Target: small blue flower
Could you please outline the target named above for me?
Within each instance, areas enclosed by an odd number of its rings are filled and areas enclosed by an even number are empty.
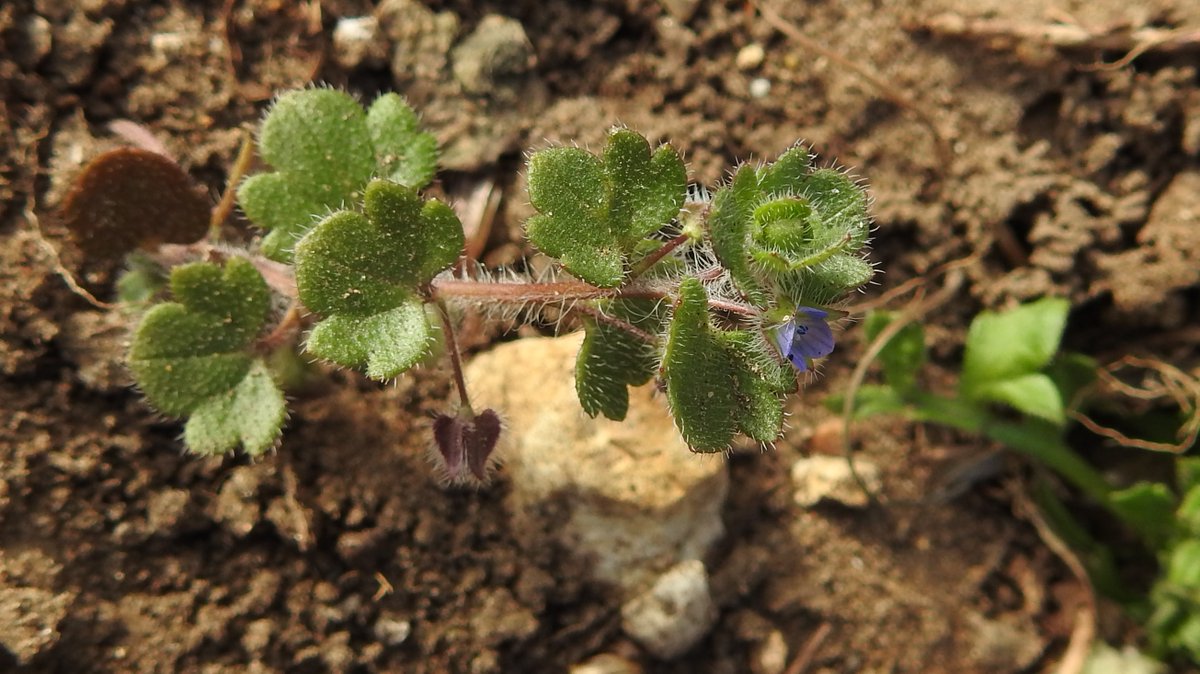
[[[827,320],[829,313],[825,310],[809,307],[799,307],[795,315],[776,329],[775,338],[781,354],[801,372],[807,371],[811,364],[811,360],[829,355],[834,349],[834,337]]]

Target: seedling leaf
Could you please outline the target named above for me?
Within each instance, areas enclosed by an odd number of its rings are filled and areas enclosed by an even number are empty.
[[[883,368],[885,381],[900,394],[908,393],[916,388],[916,374],[924,364],[926,355],[925,348],[924,332],[921,324],[913,322],[906,325],[888,341],[879,354],[879,359]],[[874,342],[882,330],[896,318],[894,313],[882,311],[875,311],[868,315],[865,322],[865,332],[868,343]]]
[[[63,202],[62,218],[74,241],[89,258],[117,260],[137,248],[166,243],[191,243],[203,237],[208,226],[212,204],[208,197],[174,161],[157,153],[137,148],[126,147],[108,151],[91,160],[76,179]]]
[[[1064,405],[1059,391],[1048,375],[1035,373],[987,383],[971,390],[971,399],[978,401],[987,401],[1004,403],[1026,414],[1044,419],[1059,426],[1065,423]]]
[[[1109,500],[1112,508],[1148,542],[1155,547],[1164,545],[1175,532],[1175,514],[1177,498],[1164,483],[1142,481],[1125,488],[1111,493]]]
[[[277,172],[254,175],[239,186],[238,198],[249,219],[271,231],[262,243],[265,254],[275,259],[288,260],[294,243],[315,223],[315,216],[356,201],[356,194],[376,170],[375,156],[362,107],[349,94],[331,89],[305,89],[285,93],[273,105],[262,125],[259,141],[260,154]]]
[[[962,387],[965,392],[996,382],[1038,372],[1048,365],[1057,351],[1065,327],[1069,306],[1068,300],[1058,298],[1044,298],[1003,313],[981,312],[972,322],[967,335],[963,367]]]

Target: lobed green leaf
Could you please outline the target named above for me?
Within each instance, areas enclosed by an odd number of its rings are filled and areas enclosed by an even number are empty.
[[[313,328],[306,348],[316,356],[348,367],[366,366],[368,376],[379,379],[393,378],[419,361],[427,349],[432,334],[418,292],[435,275],[455,262],[464,244],[461,225],[451,209],[437,200],[422,201],[411,188],[384,180],[374,180],[365,188],[364,213],[345,211],[328,216],[296,245],[296,277],[300,299],[307,307],[325,318]]]
[[[743,293],[758,305],[764,303],[767,297],[762,286],[750,267],[750,248],[751,226],[759,189],[758,175],[755,169],[747,164],[737,170],[730,184],[717,191],[713,198],[709,221],[709,235],[714,252],[721,263],[729,272],[734,282]]]
[[[231,258],[223,269],[211,263],[195,263],[175,268],[169,281],[176,301],[151,307],[135,332],[128,362],[135,378],[151,404],[170,416],[190,416],[184,439],[192,450],[210,454],[230,451],[240,443],[249,453],[258,454],[271,447],[278,437],[285,414],[282,393],[251,346],[265,322],[270,302],[270,291],[260,274],[246,259]]]
[[[676,152],[668,146],[662,146],[652,153],[648,143],[641,135],[620,128],[610,134],[600,159],[579,148],[553,148],[535,153],[530,160],[528,174],[530,202],[538,212],[525,224],[530,241],[547,254],[559,258],[566,269],[583,280],[601,287],[616,287],[624,280],[629,259],[642,240],[668,224],[682,208],[686,190],[686,170]]]
[[[367,124],[375,154],[375,158],[379,176],[414,189],[421,189],[431,182],[436,171],[438,154],[437,140],[431,133],[421,131],[417,114],[398,94],[390,93],[380,97],[372,104],[367,113]]]
[[[283,394],[265,363],[260,359],[255,359],[236,386],[204,401],[193,410],[184,428],[184,441],[191,451],[208,455],[221,454],[241,444],[250,455],[259,455],[275,445],[279,437],[281,427],[286,417],[286,405]]]
[[[331,89],[305,89],[286,93],[275,102],[262,125],[259,140],[260,154],[276,171],[252,176],[238,187],[238,200],[249,219],[269,231],[262,243],[263,253],[277,260],[290,261],[293,246],[322,215],[358,202],[369,178],[379,175],[417,190],[430,182],[436,168],[436,141],[432,135],[419,131],[416,114],[396,93],[380,97],[367,112],[349,94]]]
[[[772,442],[780,435],[784,417],[784,401],[787,394],[795,390],[797,385],[793,367],[768,354],[763,348],[763,337],[757,333],[739,330],[718,333],[733,358],[737,394],[739,402],[738,423],[740,431],[754,440],[765,443]]]

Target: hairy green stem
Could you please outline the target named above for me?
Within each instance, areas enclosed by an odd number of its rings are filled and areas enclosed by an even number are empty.
[[[674,299],[674,294],[664,289],[646,286],[633,285],[616,288],[600,288],[581,281],[574,280],[540,283],[501,283],[456,279],[439,279],[432,280],[429,286],[432,296],[440,300],[465,299],[515,304],[560,303],[604,299]],[[710,299],[708,304],[712,308],[753,318],[762,314],[759,309],[750,305],[714,299]]]

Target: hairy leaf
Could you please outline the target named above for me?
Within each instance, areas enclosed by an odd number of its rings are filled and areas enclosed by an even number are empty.
[[[655,345],[614,324],[591,318],[584,318],[585,337],[578,355],[575,372],[576,392],[584,410],[591,418],[601,414],[610,419],[623,420],[628,410],[629,398],[628,387],[642,385],[654,375],[657,365],[658,352]],[[662,316],[652,301],[619,300],[605,303],[599,307],[605,314],[652,335],[657,335]]]
[[[373,103],[367,112],[367,123],[375,153],[379,176],[414,189],[419,189],[429,184],[435,174],[437,162],[437,141],[433,135],[420,129],[417,114],[398,94],[390,93],[382,96]]]
[[[757,171],[749,165],[742,165],[735,174],[730,184],[717,191],[713,198],[709,221],[709,235],[716,255],[721,263],[728,271],[740,290],[758,304],[762,304],[767,297],[759,281],[750,268],[750,240],[753,215],[760,192]]]
[[[148,150],[127,147],[112,150],[93,158],[75,180],[65,198],[62,209],[63,222],[85,254],[116,261],[136,248],[166,243],[190,243],[201,239],[207,230],[212,204],[209,198],[173,160]]]
[[[667,224],[679,213],[685,197],[686,173],[682,161],[671,147],[664,145],[652,153],[646,139],[632,131],[619,129],[611,133],[601,159],[579,148],[555,148],[535,153],[529,163],[529,198],[538,212],[526,224],[529,239],[545,253],[559,258],[569,271],[589,283],[602,287],[615,287],[624,280],[629,258],[641,240]]]
[[[221,454],[240,444],[251,454],[259,454],[274,445],[279,437],[279,431],[286,417],[286,405],[283,394],[263,360],[254,359],[245,375],[234,388],[205,400],[191,414],[184,428],[184,440],[189,449],[200,454]]]
[[[192,416],[184,436],[192,450],[207,453],[220,453],[231,450],[240,442],[250,454],[260,453],[272,446],[279,434],[285,413],[282,395],[261,359],[249,349],[265,321],[270,302],[269,289],[259,273],[248,261],[236,257],[229,260],[223,269],[211,263],[196,263],[176,268],[172,273],[170,285],[176,301],[157,305],[147,312],[134,335],[129,362],[135,378],[151,404],[170,416]]]
[[[870,231],[865,190],[841,172],[831,169],[812,169],[810,152],[798,146],[784,153],[777,161],[757,169],[745,165],[736,172],[732,182],[714,195],[709,223],[713,250],[740,290],[755,304],[766,307],[767,298],[762,289],[777,287],[792,306],[821,306],[832,302],[848,291],[866,284],[873,275],[873,268],[860,257]]]
[[[680,297],[671,322],[662,368],[669,403],[677,424],[685,440],[695,452],[715,452],[727,449],[739,428],[739,400],[736,367],[732,354],[710,324],[707,293],[698,279],[688,278],[679,287]]]
[[[379,379],[392,378],[415,364],[426,351],[431,333],[417,289],[456,260],[463,246],[462,226],[450,208],[437,200],[422,201],[411,188],[377,179],[366,188],[363,213],[344,211],[328,216],[296,245],[296,276],[300,299],[308,308],[325,317],[312,331],[306,348],[316,356],[349,367],[366,366],[368,376]]]
[[[273,105],[262,125],[259,141],[260,153],[276,171],[252,176],[238,188],[238,200],[250,220],[270,231],[261,244],[265,254],[275,259],[288,261],[295,243],[326,213],[357,203],[368,180],[377,174],[415,189],[428,184],[436,167],[436,141],[432,136],[419,130],[415,113],[400,97],[392,93],[378,99],[367,113],[349,94],[331,89],[304,89],[283,94]]]
[[[718,333],[732,358],[737,386],[738,408],[738,424],[740,431],[754,440],[765,443],[774,441],[781,433],[784,414],[783,405],[786,394],[796,390],[796,378],[793,368],[769,354],[762,335],[748,331],[730,331]]]
[[[796,187],[802,183],[812,170],[812,155],[808,149],[798,145],[784,152],[772,163],[761,168],[758,172],[758,185],[764,194],[771,198],[797,195],[801,193]]]

